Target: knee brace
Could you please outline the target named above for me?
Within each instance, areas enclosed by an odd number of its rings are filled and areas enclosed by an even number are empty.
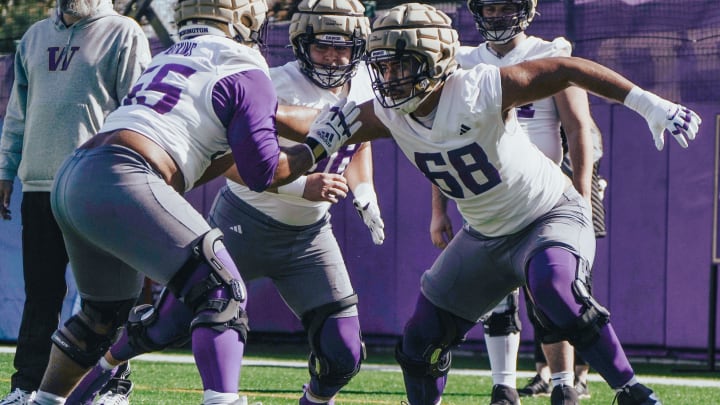
[[[586,262],[579,260],[575,279],[572,284],[572,294],[582,305],[581,313],[570,326],[563,328],[558,327],[541,311],[536,306],[530,292],[526,287],[528,302],[537,321],[545,330],[542,343],[555,343],[566,340],[577,348],[582,348],[591,344],[597,339],[599,331],[609,322],[610,313],[590,295],[590,272]]]
[[[164,350],[169,347],[180,347],[187,343],[190,339],[190,330],[188,329],[185,333],[174,337],[170,342],[154,342],[148,335],[148,329],[156,323],[158,318],[156,307],[161,309],[169,293],[168,289],[163,289],[154,305],[145,304],[137,306],[131,309],[126,326],[129,344],[133,347],[138,354]]]
[[[442,309],[435,308],[435,311],[439,317],[440,321],[440,326],[444,333],[439,342],[431,344],[426,348],[422,354],[422,360],[417,360],[403,351],[402,343],[402,339],[397,343],[395,351],[395,357],[404,372],[411,376],[420,377],[431,376],[429,377],[438,378],[447,375],[451,366],[452,356],[450,349],[464,341],[465,337],[465,332],[459,332],[454,315]]]
[[[519,333],[521,330],[521,324],[519,316],[519,295],[518,290],[515,290],[507,296],[501,304],[496,307],[487,317],[482,320],[485,334],[491,336],[507,336],[514,333]]]
[[[333,366],[333,359],[321,351],[320,338],[322,328],[326,321],[330,316],[350,307],[355,306],[358,302],[357,294],[353,294],[345,298],[328,304],[326,304],[308,311],[302,315],[301,319],[308,336],[309,345],[311,350],[309,357],[309,371],[311,375],[317,377],[322,383],[330,385],[339,385],[344,386],[359,372],[362,361],[366,359],[366,351],[362,336],[360,336],[361,351],[361,356],[354,369],[349,371],[345,370],[341,371]]]
[[[82,367],[87,368],[94,366],[110,347],[116,338],[121,326],[126,322],[129,310],[136,300],[128,300],[104,302],[82,300],[81,311],[66,321],[63,328],[57,330],[51,337],[52,342],[65,354]]]
[[[221,259],[217,256],[216,252],[224,248],[222,241],[223,233],[218,229],[213,229],[202,237],[198,244],[193,249],[193,253],[188,261],[169,282],[167,287],[172,293],[193,310],[195,317],[190,324],[190,330],[201,326],[210,327],[219,333],[232,328],[239,333],[245,342],[249,328],[247,314],[241,304],[246,301],[247,294],[243,282],[233,276]],[[196,271],[205,271],[209,267],[209,274],[203,279],[197,282],[184,292],[184,288],[190,281]]]

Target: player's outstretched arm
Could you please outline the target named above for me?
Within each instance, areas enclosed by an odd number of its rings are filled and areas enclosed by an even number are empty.
[[[671,133],[682,147],[687,147],[687,141],[695,138],[701,119],[697,114],[687,108],[664,99],[650,92],[641,89],[615,71],[589,60],[576,57],[558,57],[529,61],[500,69],[503,95],[502,107],[504,111],[543,98],[548,97],[571,85],[575,85],[604,98],[622,103],[645,118],[653,134],[656,147],[662,149],[664,142],[664,134],[665,130]]]
[[[361,113],[359,114],[358,121],[362,122],[362,127],[353,136],[350,141],[350,143],[359,143],[381,138],[389,138],[392,136],[390,131],[388,129],[377,117],[374,110],[374,100],[369,100],[357,106]]]
[[[279,105],[276,116],[276,124],[279,136],[298,142],[304,142],[312,124],[317,117],[320,111],[309,107]],[[386,128],[375,115],[374,110],[373,101],[371,100],[357,106],[360,111],[357,121],[362,123],[362,127],[349,139],[347,143],[360,143],[379,138],[386,138],[391,136],[390,132]]]

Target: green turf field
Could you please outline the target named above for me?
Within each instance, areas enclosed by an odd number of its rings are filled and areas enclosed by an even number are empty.
[[[307,370],[303,367],[304,349],[298,345],[264,345],[255,343],[248,348],[246,364],[242,371],[241,392],[247,395],[251,403],[261,400],[264,405],[284,405],[297,404],[303,382],[307,382]],[[134,389],[131,399],[133,404],[166,404],[170,405],[199,404],[202,398],[201,384],[194,364],[163,361],[149,361],[144,359],[132,362]],[[648,384],[657,392],[665,405],[705,405],[720,404],[720,372],[677,373],[677,365],[663,365],[642,363],[634,365],[641,381],[652,382]],[[370,349],[366,366],[360,373],[341,393],[336,400],[337,404],[398,404],[405,399],[402,378],[396,367],[388,348]],[[470,356],[456,356],[443,402],[444,405],[467,405],[488,404],[492,383],[489,376],[487,359],[478,354]],[[581,402],[585,405],[609,405],[613,403],[614,394],[596,373],[592,373],[590,383],[592,398]],[[11,353],[1,353],[0,358],[0,392],[4,393],[8,391],[10,376],[13,371]],[[517,386],[523,386],[533,370],[529,359],[520,359],[521,378]],[[522,400],[523,405],[549,404],[549,398],[532,398]],[[189,351],[177,351],[168,354],[175,355],[167,359],[189,360]],[[263,365],[266,361],[274,365]]]

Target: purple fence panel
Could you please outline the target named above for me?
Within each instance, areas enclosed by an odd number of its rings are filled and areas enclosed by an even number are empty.
[[[646,123],[635,112],[617,106],[613,111],[614,119],[612,130],[613,142],[609,152],[613,157],[610,161],[611,167],[609,196],[612,213],[609,219],[609,227],[611,258],[610,299],[608,303],[611,312],[622,311],[622,315],[613,318],[615,328],[622,341],[627,344],[639,343],[635,331],[644,331],[642,343],[662,345],[664,341],[663,325],[665,321],[664,305],[665,299],[664,288],[666,281],[664,254],[667,235],[667,151],[660,153],[654,148]]]
[[[666,262],[667,283],[665,287],[665,331],[666,339],[664,345],[672,347],[704,347],[707,343],[709,299],[709,284],[712,254],[711,250],[713,211],[713,198],[715,153],[715,117],[720,111],[717,105],[703,104],[690,104],[704,119],[704,126],[700,134],[686,151],[670,139],[668,196]]]

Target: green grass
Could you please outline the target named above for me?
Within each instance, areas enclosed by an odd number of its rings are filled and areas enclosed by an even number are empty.
[[[160,362],[134,361],[132,378],[135,383],[135,390],[131,398],[133,404],[171,405],[200,404],[202,396],[200,380],[194,364],[184,364]],[[688,385],[683,384],[681,379],[678,385],[650,384],[666,405],[700,405],[720,403],[720,381],[717,374],[701,373],[677,373],[672,370],[677,366],[642,363],[634,365],[641,381],[658,376],[685,379]],[[303,368],[257,366],[244,366],[241,379],[241,393],[248,395],[250,402],[261,401],[265,405],[296,405],[303,383],[307,382],[307,370]],[[367,368],[358,374],[337,398],[337,404],[398,404],[405,399],[402,378],[400,372],[371,370]],[[467,405],[488,404],[492,383],[489,377],[462,375],[451,372],[443,401],[443,405]],[[297,345],[264,345],[257,343],[249,346],[246,358],[256,360],[263,359],[304,361],[306,349]],[[589,385],[593,398],[582,401],[583,405],[610,405],[615,395],[605,383],[592,379]],[[488,369],[487,359],[479,354],[468,356],[455,356],[453,369]],[[0,392],[7,392],[12,371],[12,354],[0,354],[0,381],[3,385]],[[378,348],[369,351],[368,365],[394,365],[390,349]],[[713,387],[693,387],[688,384],[697,378],[714,379],[718,383]],[[549,398],[531,398],[522,400],[523,405],[549,404]],[[521,359],[519,366],[520,371],[532,371],[532,363],[527,359]],[[527,381],[523,378],[517,382],[520,387]],[[178,352],[187,355],[187,350]]]

